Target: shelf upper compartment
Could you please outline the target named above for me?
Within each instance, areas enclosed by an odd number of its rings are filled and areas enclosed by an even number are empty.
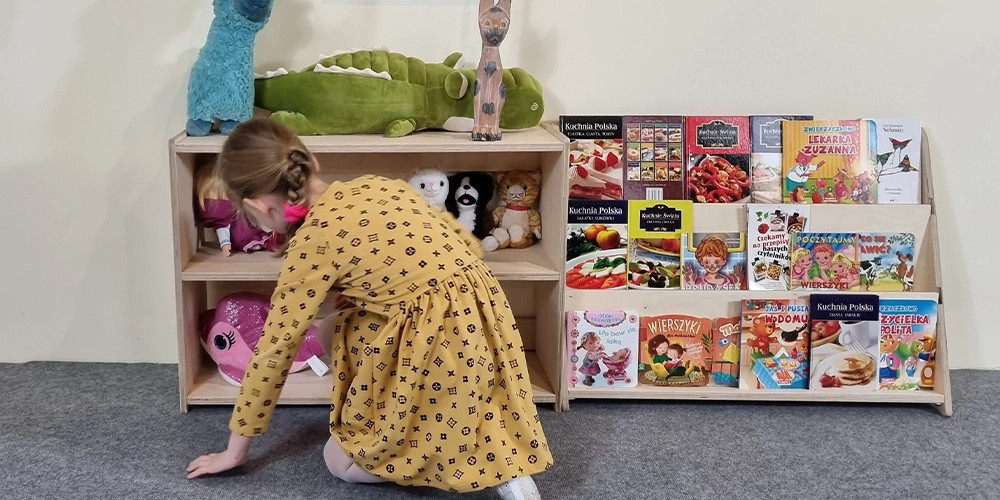
[[[561,152],[565,148],[561,140],[538,125],[530,129],[504,132],[502,140],[498,142],[482,142],[472,141],[468,133],[457,133],[437,131],[429,131],[417,132],[401,138],[387,138],[381,135],[371,134],[317,136],[305,136],[301,138],[306,147],[314,154],[333,153],[468,153],[491,152]],[[215,134],[204,137],[193,137],[182,133],[175,139],[174,148],[175,153],[220,153],[227,136]]]
[[[277,279],[281,260],[266,252],[258,252],[251,254],[235,253],[229,257],[224,257],[220,249],[205,245],[197,252],[182,270],[182,281],[273,281]],[[484,259],[499,281],[558,281],[562,273],[550,261],[539,243],[525,249],[506,249],[488,253]]]

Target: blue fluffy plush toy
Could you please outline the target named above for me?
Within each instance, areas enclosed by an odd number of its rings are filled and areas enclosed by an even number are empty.
[[[251,118],[253,110],[254,96],[253,54],[256,34],[265,26],[270,15],[274,0],[213,0],[215,17],[209,31],[206,42],[191,71],[188,90],[188,119],[186,128],[189,135],[200,136],[208,135],[216,121],[220,121],[220,132],[228,135],[238,124]]]

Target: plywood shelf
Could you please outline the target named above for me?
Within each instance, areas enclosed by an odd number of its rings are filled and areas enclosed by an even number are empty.
[[[760,402],[774,401],[783,402],[887,403],[943,404],[946,399],[943,393],[927,390],[903,391],[878,391],[853,393],[832,391],[816,391],[804,389],[772,390],[749,390],[721,387],[695,387],[663,388],[640,385],[633,388],[573,388],[568,390],[570,399],[635,399],[658,400],[698,400]]]
[[[540,126],[529,129],[504,132],[501,142],[485,142],[471,141],[469,133],[456,133],[433,131],[418,132],[401,138],[389,138],[379,135],[361,135],[305,136],[301,139],[310,152],[317,154],[348,153],[496,153],[519,152],[563,152],[564,143]],[[194,137],[183,134],[175,139],[175,153],[219,153],[227,136],[216,134],[203,137]]]
[[[279,405],[329,405],[333,386],[332,371],[321,377],[308,369],[300,372],[290,374],[279,398]],[[187,394],[186,402],[190,405],[230,405],[235,404],[239,388],[225,381],[214,365],[205,364],[200,367],[191,390]],[[535,403],[552,403],[556,401],[553,389],[547,378],[537,354],[533,351],[526,351],[526,355]]]
[[[196,252],[182,271],[182,281],[273,281],[277,279],[281,260],[266,252],[257,252],[250,254],[236,253],[228,257],[223,256],[220,249],[205,245]],[[537,245],[524,249],[505,249],[487,253],[485,260],[499,281],[558,281],[562,273],[553,265],[541,246]]]

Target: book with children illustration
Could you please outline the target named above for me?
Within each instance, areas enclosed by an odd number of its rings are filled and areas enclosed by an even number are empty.
[[[809,379],[809,326],[810,312],[808,299],[796,298],[792,299],[746,299],[742,302],[740,364],[739,389],[807,389]]]
[[[792,235],[790,246],[790,258],[791,290],[807,289],[822,290],[861,291],[859,238],[857,233],[827,233],[802,232]]]
[[[809,389],[814,390],[833,390],[845,392],[865,392],[877,390],[879,384],[878,369],[879,347],[879,296],[875,294],[834,294],[812,293],[810,297],[810,326],[811,347],[810,358],[812,362]]]
[[[740,340],[741,326],[741,316],[724,318],[715,318],[714,323],[712,345],[711,363],[712,385],[726,387],[739,387],[739,379]]]
[[[937,301],[930,299],[892,299],[882,298],[880,302],[879,385],[879,390],[906,390],[933,389],[935,377],[936,328],[937,324]]]
[[[662,315],[644,316],[640,318],[639,341],[640,350],[639,379],[641,384],[657,386],[681,387],[690,386],[704,386],[708,384],[712,365],[713,339],[713,319],[679,314],[664,314]]]
[[[814,116],[808,115],[800,116],[751,116],[751,154],[750,158],[751,172],[751,202],[756,203],[767,203],[776,204],[782,202],[782,122],[789,120],[812,120]]]
[[[876,200],[878,204],[920,204],[922,183],[921,160],[921,127],[919,119],[868,119],[861,122],[866,125],[869,145],[868,155],[877,191]]]
[[[872,291],[913,291],[915,268],[915,236],[911,233],[859,233],[858,237],[860,257],[860,276],[862,289]]]
[[[690,233],[682,234],[681,245],[681,253],[682,289],[691,290],[746,290],[746,238],[744,233]]]
[[[873,168],[867,160],[867,128],[863,129],[861,120],[801,120],[782,122],[782,153],[783,201],[787,203],[826,203],[871,204],[876,202],[876,188]]]
[[[636,387],[638,375],[639,317],[635,311],[567,311],[568,381],[570,388],[605,388]]]
[[[805,231],[809,231],[810,205],[782,204],[747,204],[747,240],[748,290],[790,290],[790,261],[789,254],[791,235]]]

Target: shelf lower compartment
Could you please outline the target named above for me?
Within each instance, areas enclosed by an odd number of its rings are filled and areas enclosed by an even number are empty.
[[[282,260],[267,252],[256,252],[251,254],[235,253],[229,257],[224,257],[219,248],[206,245],[200,248],[182,270],[182,281],[273,281],[277,279]],[[484,260],[499,281],[559,281],[562,271],[553,265],[539,243],[525,249],[505,249],[487,253]]]
[[[638,387],[609,389],[573,388],[569,389],[569,399],[624,399],[647,400],[701,400],[751,402],[763,402],[767,401],[790,402],[883,403],[944,404],[945,396],[941,393],[930,390],[853,392],[816,391],[804,389],[770,390],[751,390],[722,387],[652,387],[640,385]]]
[[[290,374],[279,398],[279,405],[296,405],[329,404],[332,392],[332,371],[321,378],[308,369],[301,372]],[[201,367],[186,398],[189,405],[230,405],[235,404],[239,389],[224,380],[214,365],[208,364]],[[528,363],[529,377],[532,383],[535,403],[554,403],[556,399],[551,386],[545,375],[538,357],[532,350],[525,353]]]

